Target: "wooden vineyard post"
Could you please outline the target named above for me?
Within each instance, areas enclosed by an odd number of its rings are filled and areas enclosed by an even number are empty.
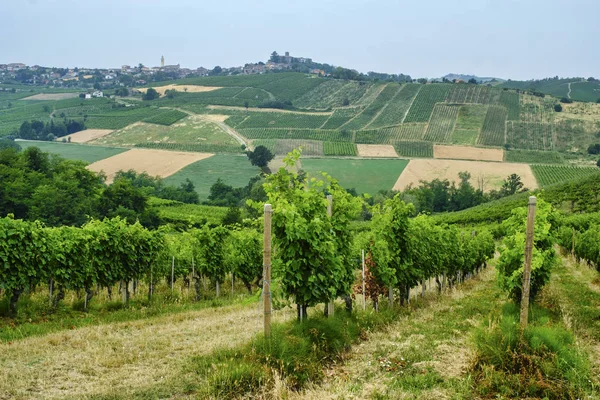
[[[174,288],[174,262],[175,264],[174,255],[172,258],[171,279],[171,292],[173,292]]]
[[[522,285],[522,294],[520,314],[520,324],[521,332],[523,332],[527,326],[528,320],[529,298],[530,290],[531,268],[534,233],[534,228],[536,205],[536,196],[530,196],[528,206],[528,215],[527,219],[526,238],[523,278]]]
[[[264,204],[264,225],[263,248],[263,296],[264,318],[264,334],[266,338],[270,338],[271,334],[271,312],[272,314],[271,305],[271,230],[272,208],[271,204]]]
[[[363,303],[363,310],[366,310],[366,295],[365,268],[365,256],[364,249],[362,249],[362,283]]]
[[[328,201],[327,210],[327,214],[330,219],[332,216],[332,205],[333,199],[332,195],[327,195],[327,203]],[[333,299],[327,304],[328,310],[328,316],[331,317],[334,315],[334,299]]]

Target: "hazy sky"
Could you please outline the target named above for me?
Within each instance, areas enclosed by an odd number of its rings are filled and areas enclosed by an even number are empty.
[[[551,76],[600,76],[600,0],[552,0],[372,1],[350,0],[291,1],[277,0],[250,1],[160,0],[0,0],[0,63],[19,62],[49,66],[119,67],[123,64],[157,66],[163,54],[167,63],[191,67],[237,66],[252,61],[265,61],[273,50],[311,58],[315,61],[354,68],[362,72],[372,71],[409,74],[413,77],[438,77],[450,72],[518,79],[541,78]]]

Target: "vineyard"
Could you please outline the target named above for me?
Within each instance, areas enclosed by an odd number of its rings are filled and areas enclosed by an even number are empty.
[[[315,129],[317,129],[325,123],[329,117],[329,114],[322,115],[289,113],[277,113],[257,112],[255,113],[248,113],[248,118],[245,119],[240,123],[236,125],[236,129],[257,128],[263,127],[274,128]]]
[[[325,110],[336,107],[340,107],[353,104],[363,96],[371,84],[362,82],[335,80],[328,80],[294,101],[294,105],[299,108]]]
[[[426,85],[419,91],[412,104],[404,120],[405,123],[416,122],[428,122],[436,104],[444,101],[451,89],[451,85],[437,84],[433,84],[431,85]]]
[[[553,150],[554,148],[552,140],[553,134],[551,124],[535,122],[519,122],[509,121],[507,124],[506,142],[512,147],[524,149],[548,151]]]
[[[427,130],[424,136],[424,140],[436,143],[444,143],[449,141],[449,138],[454,128],[460,107],[456,106],[436,105],[434,108]]]
[[[481,133],[478,139],[477,143],[481,145],[492,146],[501,146],[505,143],[507,111],[505,107],[490,105],[486,114]]]
[[[378,117],[369,125],[369,129],[372,129],[401,124],[403,121],[414,99],[421,87],[419,84],[405,84],[402,88],[391,100]]]
[[[156,114],[155,116],[146,119],[142,122],[164,125],[171,125],[176,122],[183,118],[187,117],[187,114],[180,111],[174,110],[169,110],[169,111]]]
[[[515,162],[537,164],[564,164],[565,160],[560,153],[556,152],[547,151],[547,152],[542,151],[526,150],[510,150],[505,153],[507,162]]]
[[[203,143],[176,143],[160,142],[156,143],[150,142],[138,143],[133,146],[139,148],[158,149],[163,150],[210,153],[230,153],[228,154],[242,153],[243,151],[242,147],[238,144],[225,144]]]
[[[401,86],[397,84],[389,83],[383,89],[375,99],[359,114],[351,120],[341,127],[344,129],[357,130],[369,125],[373,119],[379,115],[379,114],[388,104],[401,89]]]
[[[359,108],[356,107],[352,108],[339,108],[334,110],[334,111],[327,121],[323,124],[322,129],[336,129],[340,127],[353,118],[363,110]]]
[[[356,143],[377,144],[393,144],[396,142],[406,140],[421,140],[424,134],[426,128],[426,124],[402,124],[393,127],[376,130],[361,130],[356,132]]]
[[[398,141],[394,146],[398,155],[408,157],[424,157],[429,158],[433,157],[433,143],[429,142],[409,141]]]
[[[348,142],[352,142],[352,133],[347,131],[330,130],[320,129],[297,129],[275,128],[248,128],[244,129],[238,129],[238,132],[247,138],[252,139],[297,139],[318,140],[327,141]]]
[[[592,167],[581,167],[561,165],[560,166],[546,165],[532,165],[531,168],[540,186],[544,187],[558,183],[575,180],[589,176],[596,175],[600,172],[598,168]]]
[[[356,145],[352,143],[338,142],[323,142],[323,151],[325,156],[356,156],[357,152]]]

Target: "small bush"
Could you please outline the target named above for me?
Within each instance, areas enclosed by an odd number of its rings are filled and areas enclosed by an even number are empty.
[[[562,105],[559,104],[555,104],[554,106],[554,110],[557,112],[562,112]]]

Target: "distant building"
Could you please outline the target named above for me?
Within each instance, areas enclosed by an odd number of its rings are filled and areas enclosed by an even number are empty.
[[[88,93],[85,94],[85,99],[90,99],[92,98],[92,94]]]
[[[161,56],[161,68],[164,68],[165,67],[165,63],[164,56],[165,55]]]
[[[27,68],[26,67],[26,65],[22,63],[10,63],[6,65],[6,69],[9,71],[16,71]]]
[[[103,92],[101,91],[94,91],[91,95],[91,96],[96,98],[100,98],[104,97]]]

